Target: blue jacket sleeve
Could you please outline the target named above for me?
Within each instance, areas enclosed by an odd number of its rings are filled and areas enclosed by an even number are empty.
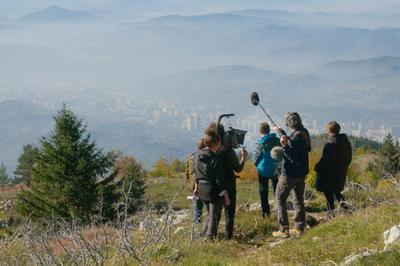
[[[264,147],[264,145],[259,143],[258,143],[254,152],[253,157],[253,161],[256,167],[257,166],[258,166],[261,161],[263,153]]]

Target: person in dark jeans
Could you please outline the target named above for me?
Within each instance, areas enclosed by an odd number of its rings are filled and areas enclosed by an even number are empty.
[[[207,212],[207,216],[203,224],[203,231],[202,235],[210,239],[215,239],[217,236],[217,231],[221,216],[223,204],[230,206],[230,199],[228,194],[223,176],[220,158],[217,153],[221,147],[221,140],[218,134],[212,131],[206,131],[205,133],[204,141],[206,148],[197,152],[195,159],[195,168],[196,184],[194,192],[194,196],[198,196],[203,202]]]
[[[242,171],[246,160],[248,155],[247,151],[243,149],[240,156],[241,156],[240,161],[235,151],[230,147],[224,147],[220,155],[223,171],[223,176],[225,180],[227,188],[228,193],[230,198],[230,205],[224,205],[225,221],[225,235],[226,239],[232,239],[233,235],[234,227],[234,220],[235,218],[237,193],[236,188],[236,176],[235,172],[238,173]]]
[[[340,203],[340,207],[344,209],[349,209],[342,194],[346,182],[347,172],[352,159],[352,148],[346,134],[340,134],[340,126],[336,121],[332,121],[325,126],[325,130],[328,136],[327,142],[324,147],[322,156],[318,163],[316,164],[315,169],[317,176],[316,186],[317,190],[323,192],[326,198],[327,204],[328,215],[332,215],[335,208],[334,202],[335,198]]]
[[[277,172],[278,168],[277,166],[278,162],[271,157],[271,150],[275,147],[280,145],[279,139],[276,134],[270,132],[270,127],[268,123],[264,122],[260,124],[259,130],[261,137],[257,142],[257,146],[254,152],[253,156],[253,160],[257,168],[259,183],[259,191],[261,204],[262,214],[263,217],[267,216],[269,217],[271,213],[268,199],[269,181],[270,179],[272,181],[272,185],[274,196],[275,194],[276,188],[278,181],[278,174]]]
[[[276,190],[276,204],[279,227],[278,231],[273,232],[273,237],[286,238],[290,236],[290,233],[297,236],[304,232],[306,225],[306,219],[304,203],[305,178],[309,172],[309,152],[311,151],[310,136],[307,129],[303,126],[302,121],[298,113],[288,113],[286,116],[285,121],[288,128],[293,132],[290,136],[282,135],[280,141],[283,148],[283,159],[282,172],[279,178]],[[294,229],[289,231],[289,223],[286,205],[287,199],[293,189],[293,201],[295,212],[294,218],[295,224]],[[283,130],[278,128],[275,130]]]
[[[202,138],[196,142],[197,150],[196,152],[192,153],[186,163],[185,169],[185,173],[186,181],[187,181],[190,192],[191,193],[193,193],[195,189],[196,179],[195,175],[194,162],[196,154],[199,150],[201,150],[205,148],[204,139]],[[196,224],[200,223],[201,217],[202,216],[203,204],[202,200],[195,196],[193,196],[192,204],[193,212],[193,223]]]
[[[223,177],[226,183],[227,192],[228,192],[230,200],[230,205],[224,205],[225,221],[225,239],[232,239],[233,235],[234,227],[234,217],[235,219],[237,193],[236,188],[236,176],[235,172],[238,173],[242,171],[248,156],[248,152],[244,149],[240,152],[240,161],[235,151],[229,144],[226,140],[225,142],[224,140],[222,149],[219,155],[221,162],[223,174]],[[218,130],[216,124],[212,123],[207,129],[214,131],[220,136],[224,136],[225,131],[223,125],[220,124]]]

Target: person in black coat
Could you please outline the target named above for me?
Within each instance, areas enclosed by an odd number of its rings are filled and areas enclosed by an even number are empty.
[[[334,203],[335,198],[339,201],[342,208],[347,209],[345,199],[342,194],[346,182],[347,172],[352,159],[352,148],[346,134],[340,134],[340,126],[335,120],[327,124],[325,128],[328,135],[328,140],[324,147],[322,157],[315,167],[315,169],[317,176],[316,186],[317,190],[323,192],[326,198],[328,212],[332,212],[335,208]]]
[[[217,231],[221,216],[222,208],[224,204],[228,206],[230,205],[230,198],[226,186],[226,182],[223,177],[223,172],[221,162],[218,153],[221,147],[221,139],[217,133],[210,131],[212,132],[205,132],[204,142],[206,148],[197,152],[195,156],[194,168],[195,172],[196,180],[195,188],[193,194],[201,199],[206,207],[207,215],[203,225],[203,231],[202,235],[211,239],[215,239],[217,235]]]

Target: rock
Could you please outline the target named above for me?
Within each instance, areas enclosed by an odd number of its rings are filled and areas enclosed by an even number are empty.
[[[141,222],[139,226],[139,230],[144,231],[148,230],[152,228],[153,228],[158,225],[157,221],[152,217],[148,217],[143,221]]]
[[[238,208],[243,211],[248,211],[250,207],[250,204],[246,203],[247,204],[243,204]]]
[[[356,262],[360,259],[370,256],[376,253],[375,251],[369,252],[371,251],[366,251],[360,254],[352,255],[345,257],[344,261],[345,262],[341,264],[341,266],[345,266],[354,264]]]
[[[319,241],[323,239],[322,238],[317,236],[312,238],[313,242]]]
[[[286,239],[281,239],[281,240],[273,242],[270,243],[270,247],[272,248],[276,247],[280,245],[286,241],[288,240]]]
[[[176,225],[181,223],[186,219],[190,216],[188,215],[190,215],[188,210],[182,210],[178,211],[173,211],[167,214],[165,214],[161,217],[159,221],[162,222],[164,222],[168,217],[168,222],[169,224]]]
[[[174,234],[177,234],[185,230],[184,229],[183,227],[178,227],[174,232]]]
[[[400,225],[396,225],[398,226],[394,226],[390,229],[384,232],[384,239],[385,249],[390,245],[396,243],[400,243]]]
[[[187,210],[180,210],[182,211],[178,211],[173,214],[173,225],[179,224],[183,222],[184,220],[188,218],[190,214],[189,213]]]
[[[256,211],[261,210],[261,203],[252,203],[254,204],[250,204],[249,208],[248,206],[248,211]]]

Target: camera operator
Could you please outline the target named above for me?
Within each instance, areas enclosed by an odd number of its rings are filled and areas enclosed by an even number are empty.
[[[222,209],[224,202],[226,206],[230,205],[230,201],[228,193],[226,189],[226,183],[223,177],[221,163],[220,159],[217,153],[221,147],[221,138],[215,131],[206,130],[204,138],[205,149],[200,150],[196,153],[195,160],[195,166],[196,186],[193,194],[201,199],[206,207],[207,215],[203,225],[203,236],[212,239],[216,239],[218,226],[220,221]]]
[[[311,150],[311,145],[310,136],[308,130],[303,126],[302,121],[298,113],[288,113],[285,118],[286,125],[292,132],[289,137],[283,134],[280,140],[283,150],[283,163],[280,177],[279,178],[276,190],[276,197],[277,213],[279,226],[279,230],[273,233],[273,237],[284,238],[289,238],[289,223],[286,204],[288,196],[293,189],[294,195],[293,201],[295,210],[295,218],[294,216],[295,225],[294,229],[290,231],[291,234],[295,235],[299,235],[304,232],[306,226],[306,222],[304,202],[305,178],[309,172],[309,153]],[[276,127],[276,130],[281,131],[282,129]]]
[[[234,224],[234,220],[236,208],[236,177],[235,172],[239,173],[242,171],[246,161],[248,157],[248,152],[244,149],[241,150],[240,155],[240,161],[235,151],[230,144],[226,140],[223,144],[221,151],[219,155],[223,171],[223,177],[226,183],[226,188],[228,192],[231,205],[224,205],[225,219],[225,235],[226,239],[232,239],[233,235]],[[218,130],[216,124],[212,123],[209,128],[217,131],[219,136],[224,136],[225,132],[223,125],[219,125]]]

